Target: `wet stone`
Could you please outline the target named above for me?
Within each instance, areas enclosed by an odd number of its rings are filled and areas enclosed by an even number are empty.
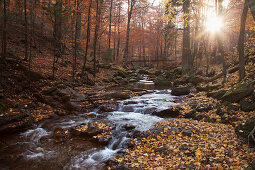
[[[136,129],[135,128],[135,126],[131,124],[126,124],[125,126],[124,124],[124,128],[129,131],[130,130]]]
[[[183,136],[186,136],[191,137],[191,136],[193,133],[191,129],[186,129],[182,132]]]
[[[122,109],[123,112],[134,112],[134,107],[132,106],[124,106]]]
[[[100,106],[99,108],[100,112],[111,112],[119,110],[118,109],[118,103],[116,102],[108,102],[110,103],[106,103]]]
[[[122,104],[126,105],[137,104],[137,102],[135,101],[126,101]]]

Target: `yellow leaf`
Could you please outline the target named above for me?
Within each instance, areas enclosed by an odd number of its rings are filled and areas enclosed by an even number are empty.
[[[223,170],[223,166],[222,168],[221,164],[219,164],[218,169],[219,170]]]

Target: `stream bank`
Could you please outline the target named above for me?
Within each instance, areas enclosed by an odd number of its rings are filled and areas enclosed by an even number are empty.
[[[133,91],[127,90],[122,90],[122,93],[111,89],[109,93],[103,89],[96,96],[102,100],[100,105],[97,101],[98,106],[95,110],[89,108],[84,96],[95,96],[88,92],[84,95],[75,93],[68,88],[52,88],[44,90],[40,98],[47,98],[47,101],[55,101],[48,103],[59,107],[60,111],[65,105],[60,102],[65,100],[77,107],[71,107],[70,112],[75,112],[72,114],[58,114],[61,116],[51,116],[47,119],[38,120],[38,124],[21,133],[18,132],[12,135],[6,134],[2,136],[4,140],[1,146],[1,167],[13,169],[73,169],[102,169],[107,161],[113,158],[117,155],[125,153],[129,145],[128,141],[134,137],[140,135],[154,126],[158,122],[174,117],[180,116],[178,112],[172,110],[170,107],[177,105],[176,100],[180,101],[182,99],[171,95],[171,91],[167,90],[154,90],[154,84],[147,75],[133,87]],[[93,97],[90,97],[91,104],[93,105]],[[77,102],[84,104],[84,108],[80,103],[78,106]]]

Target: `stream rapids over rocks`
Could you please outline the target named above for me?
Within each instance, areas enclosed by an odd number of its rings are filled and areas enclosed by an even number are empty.
[[[119,154],[123,154],[128,147],[128,141],[138,132],[142,133],[150,129],[158,122],[168,118],[162,118],[152,114],[152,112],[168,109],[171,106],[177,105],[174,101],[175,96],[172,96],[170,90],[155,90],[154,84],[146,74],[143,79],[138,82],[135,86],[141,88],[147,89],[147,94],[140,96],[135,96],[130,99],[117,101],[118,107],[115,111],[109,112],[106,116],[102,116],[99,109],[95,109],[92,113],[82,113],[74,115],[68,115],[42,121],[38,126],[23,133],[7,136],[5,140],[8,146],[8,150],[4,150],[1,157],[0,169],[103,169],[107,161]],[[104,123],[114,128],[109,139],[104,145],[93,142],[84,136],[68,134],[73,128],[81,125],[88,124],[95,121]],[[93,117],[88,117],[89,114],[93,114]]]

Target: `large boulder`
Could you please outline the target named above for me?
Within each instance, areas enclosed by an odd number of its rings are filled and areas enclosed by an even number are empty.
[[[182,87],[180,88],[176,88],[172,89],[171,94],[175,96],[188,95],[190,92],[190,88],[188,87]]]
[[[122,100],[129,99],[131,97],[129,93],[124,93],[117,91],[113,91],[115,92],[106,93],[101,96],[107,99],[118,99]]]
[[[110,102],[106,103],[100,106],[99,109],[101,112],[111,112],[119,110],[118,109],[118,103],[116,102]]]
[[[81,109],[82,109],[80,105],[74,102],[69,101],[63,104],[66,110],[67,109],[69,111],[81,111]]]
[[[170,80],[167,79],[162,76],[157,76],[154,81],[155,85],[160,86],[170,86],[171,84]]]
[[[71,129],[71,133],[78,136],[85,137],[93,142],[106,145],[110,142],[112,131],[115,127],[110,126],[100,122],[89,122],[88,124],[84,124],[79,126],[74,127]]]
[[[240,125],[235,128],[237,129],[235,129],[237,134],[242,137],[248,140],[248,137],[248,136],[254,128],[255,126],[255,117],[249,120],[244,124],[240,124]],[[250,139],[250,143],[251,142],[255,143],[255,142],[252,138],[251,136],[249,139]],[[253,134],[254,138],[255,136],[255,131]]]
[[[33,121],[32,116],[31,116],[29,111],[27,110],[21,109],[20,108],[19,113],[15,114],[10,114],[5,116],[1,116],[0,119],[0,133],[2,134],[7,133],[7,134],[19,132],[23,131],[27,129],[32,125]]]
[[[149,71],[142,69],[141,68],[138,72],[139,74],[143,74],[146,75],[150,74]]]
[[[179,109],[174,107],[171,107],[168,109],[155,111],[151,114],[158,116],[158,117],[167,118],[175,118],[179,116],[180,114],[180,113]]]
[[[44,95],[49,95],[53,93],[53,92],[57,90],[57,87],[50,87],[50,88],[43,90],[42,93]]]
[[[251,111],[255,111],[255,96],[251,96],[246,98],[245,98],[241,100],[240,99],[239,105],[240,103],[241,110],[248,112]]]
[[[134,112],[134,107],[132,106],[124,106],[122,109],[123,112]]]
[[[223,100],[234,103],[238,102],[247,96],[251,95],[252,94],[254,90],[253,86],[255,83],[255,81],[250,82],[244,83],[239,84],[236,86],[232,88],[228,91],[222,96],[222,100]]]

